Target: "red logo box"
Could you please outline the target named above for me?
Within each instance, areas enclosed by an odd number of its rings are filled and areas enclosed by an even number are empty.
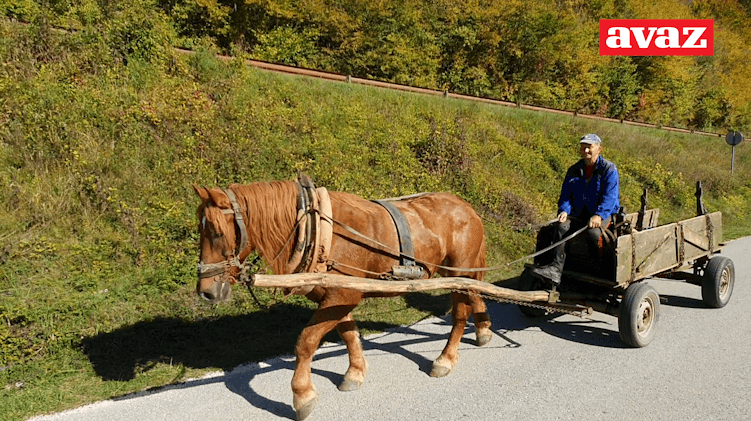
[[[710,56],[714,55],[714,20],[708,19],[695,20],[689,19],[601,19],[599,23],[599,54],[610,56]]]

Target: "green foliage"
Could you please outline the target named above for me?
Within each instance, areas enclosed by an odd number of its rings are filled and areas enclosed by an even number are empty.
[[[315,63],[314,57],[318,55],[318,50],[316,44],[319,35],[315,30],[305,29],[301,33],[290,27],[279,27],[271,30],[270,32],[258,35],[258,43],[254,50],[254,57],[261,60],[288,65],[293,65],[303,67],[312,67],[310,64]]]
[[[222,4],[214,0],[187,0],[183,1],[163,0],[156,0],[159,7],[169,15],[175,24],[180,40],[181,46],[190,48],[199,43],[206,37],[226,37],[231,33],[230,18],[234,8],[228,4]]]
[[[0,3],[0,13],[7,18],[26,21],[32,21],[39,15],[40,9],[38,4],[32,0],[2,0]]]
[[[631,114],[634,109],[636,109],[639,101],[640,85],[637,78],[636,65],[631,62],[630,57],[619,57],[613,60],[613,64],[607,67],[603,75],[603,79],[604,96],[608,99],[604,102],[607,106],[606,116],[613,118],[618,118],[622,119]]]
[[[696,107],[692,122],[695,127],[703,127],[711,131],[722,131],[722,128],[728,127],[728,119],[730,104],[727,98],[728,96],[723,88],[716,88],[707,91],[699,95],[696,100]]]
[[[175,34],[170,22],[164,14],[156,10],[152,0],[131,0],[117,5],[106,10],[111,17],[104,22],[110,48],[116,57],[127,61],[128,59],[141,60],[155,64],[166,65],[173,54],[171,48],[174,43]]]

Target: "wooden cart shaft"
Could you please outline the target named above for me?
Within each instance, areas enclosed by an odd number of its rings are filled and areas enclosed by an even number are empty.
[[[551,293],[547,291],[519,291],[501,287],[485,282],[463,277],[448,277],[400,281],[396,280],[385,280],[321,273],[301,273],[286,275],[272,275],[254,274],[251,279],[251,286],[258,287],[291,288],[313,286],[320,286],[328,288],[344,288],[373,293],[399,294],[443,289],[468,291],[500,298],[524,302],[548,301]]]

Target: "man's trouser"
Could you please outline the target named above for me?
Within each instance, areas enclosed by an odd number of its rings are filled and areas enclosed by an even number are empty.
[[[565,262],[566,256],[566,243],[562,243],[554,248],[554,258],[551,264],[544,266],[538,266],[532,269],[532,273],[538,276],[548,280],[554,285],[560,284],[561,276]],[[601,228],[590,228],[584,231],[587,245],[590,255],[594,262],[600,258],[599,251],[599,239],[602,234],[602,229],[604,229],[610,224],[611,216],[602,221]],[[569,232],[574,232],[589,224],[589,218],[585,218],[569,217],[565,222],[559,223],[554,233],[554,243],[559,241],[567,236]]]
[[[595,228],[589,228],[580,235],[585,236],[590,256],[594,259],[599,259],[599,240],[602,234],[602,229],[604,229],[610,224],[612,216],[602,220],[601,227]],[[557,224],[557,230],[555,231],[554,242],[557,242],[566,237],[570,232],[574,232],[589,224],[590,217],[569,217],[565,222]],[[563,255],[565,260],[565,249],[566,243],[558,245],[554,250],[556,257]]]

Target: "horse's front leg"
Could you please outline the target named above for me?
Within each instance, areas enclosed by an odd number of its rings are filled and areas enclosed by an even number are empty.
[[[336,327],[347,348],[349,357],[349,367],[339,388],[342,391],[351,391],[359,389],[363,384],[368,368],[367,362],[364,358],[360,335],[353,317],[350,312]]]
[[[444,377],[453,369],[458,362],[458,347],[471,311],[471,306],[467,304],[467,296],[460,293],[452,292],[452,327],[447,344],[439,357],[434,361],[432,370],[430,374],[431,377]]]
[[[293,406],[296,412],[298,420],[305,420],[317,404],[317,393],[314,385],[311,380],[311,363],[315,352],[324,336],[338,324],[354,309],[355,305],[328,305],[323,302],[309,323],[303,330],[299,338],[295,349],[296,357],[296,365],[291,384],[293,393]]]

